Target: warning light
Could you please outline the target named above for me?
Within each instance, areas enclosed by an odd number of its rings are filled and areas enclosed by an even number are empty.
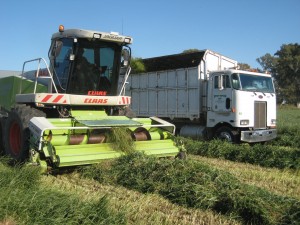
[[[59,32],[64,32],[64,26],[63,25],[59,25]]]

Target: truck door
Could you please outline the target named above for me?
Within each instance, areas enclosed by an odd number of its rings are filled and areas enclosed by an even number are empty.
[[[229,75],[223,74],[217,74],[213,76],[213,79],[212,98],[212,111],[222,113],[231,111],[232,103],[232,91],[231,86],[230,79]]]

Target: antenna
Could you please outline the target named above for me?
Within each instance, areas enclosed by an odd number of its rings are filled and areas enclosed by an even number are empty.
[[[121,34],[123,35],[123,16],[122,19],[122,30]]]

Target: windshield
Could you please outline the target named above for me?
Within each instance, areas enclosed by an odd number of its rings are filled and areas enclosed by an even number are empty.
[[[119,69],[120,64],[121,52],[122,47],[118,45],[113,43],[101,42],[97,42],[93,40],[87,40],[78,40],[78,44],[76,49],[74,66],[73,69],[73,73],[69,82],[68,90],[69,93],[91,95],[115,95],[117,89]]]
[[[102,41],[93,39],[83,39],[63,38],[55,41],[51,53],[54,58],[53,64],[55,75],[54,79],[59,92],[71,93],[72,94],[95,95],[116,95],[117,90],[122,46],[115,43]]]
[[[245,91],[249,91],[262,92],[274,93],[274,88],[273,84],[272,79],[271,77],[267,77],[263,76],[246,74],[233,74],[232,76],[232,80],[233,88]]]

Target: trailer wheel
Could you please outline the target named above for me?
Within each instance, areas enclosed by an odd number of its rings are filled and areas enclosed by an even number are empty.
[[[4,129],[4,145],[5,153],[10,156],[17,161],[24,161],[28,157],[29,149],[29,130],[28,125],[31,118],[35,116],[41,116],[41,112],[39,110],[31,108],[30,106],[22,105],[18,105],[10,112],[6,121]]]
[[[221,127],[217,129],[215,136],[216,138],[227,141],[232,143],[236,143],[237,139],[236,137],[237,135],[235,131],[228,127]]]

